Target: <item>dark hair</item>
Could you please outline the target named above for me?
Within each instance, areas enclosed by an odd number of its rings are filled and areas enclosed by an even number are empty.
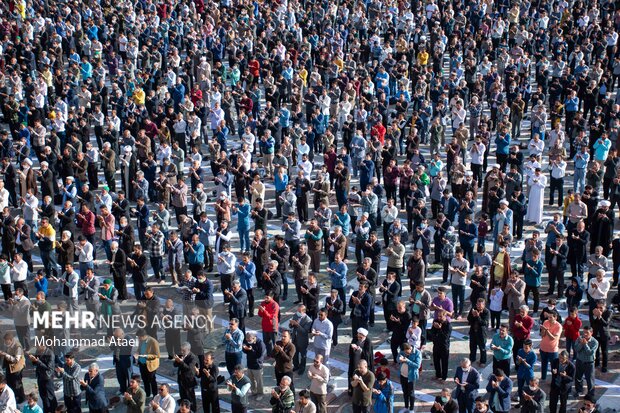
[[[505,377],[505,374],[503,370],[498,368],[498,369],[495,370],[494,375],[497,377]]]
[[[131,376],[131,380],[133,380],[139,383],[141,382],[141,376],[138,374],[134,374]]]
[[[380,381],[386,380],[387,378],[386,374],[383,372],[379,372],[376,377],[377,380]]]
[[[310,394],[309,390],[305,389],[304,389],[299,392],[299,396],[300,398],[304,398],[306,399],[310,398]]]

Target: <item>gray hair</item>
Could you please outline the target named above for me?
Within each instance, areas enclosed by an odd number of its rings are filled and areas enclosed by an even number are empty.
[[[529,307],[526,305],[521,305],[519,308],[519,310],[523,310],[524,311],[529,312]]]
[[[279,262],[275,260],[271,260],[270,263],[271,265],[275,265],[277,267],[279,264]]]
[[[187,350],[191,350],[191,344],[189,342],[185,342],[181,344],[181,349]]]
[[[232,281],[231,285],[234,286],[240,286],[240,281],[237,279],[236,279]]]
[[[88,368],[89,372],[91,370],[99,371],[99,365],[95,362],[94,362],[90,364]]]
[[[286,382],[289,387],[292,382],[292,379],[288,376],[284,376],[281,378],[281,382],[282,381]]]

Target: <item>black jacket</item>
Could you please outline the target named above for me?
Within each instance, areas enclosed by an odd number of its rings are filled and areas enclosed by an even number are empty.
[[[177,381],[180,387],[187,387],[192,388],[197,385],[196,379],[196,375],[195,368],[199,366],[199,362],[197,356],[190,352],[189,354],[182,358],[182,362],[174,361],[174,366],[178,368],[177,377]]]
[[[435,327],[434,323],[437,321],[433,321],[433,325],[430,332],[430,339],[434,345],[434,350],[441,351],[449,351],[451,338],[452,327],[451,323],[446,320],[444,320],[439,328]]]
[[[200,386],[202,391],[215,392],[217,391],[217,378],[219,374],[219,370],[217,365],[213,364],[208,367],[202,366],[198,375],[200,379]],[[209,373],[208,376],[205,372],[206,369]]]
[[[559,357],[551,361],[551,369],[552,373],[551,388],[559,388],[561,392],[566,392],[567,394],[570,390],[574,379],[575,367],[573,363],[569,360],[565,368],[566,376],[561,376],[559,373],[559,368],[560,364]]]
[[[253,370],[258,370],[263,368],[264,360],[267,354],[266,347],[264,343],[261,339],[257,338],[255,343],[251,344],[244,341],[244,346],[249,346],[251,349],[243,349],[243,351],[246,355],[247,359],[247,368]]]

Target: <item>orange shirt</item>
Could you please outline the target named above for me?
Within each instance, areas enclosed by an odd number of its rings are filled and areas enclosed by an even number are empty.
[[[546,352],[555,353],[559,351],[559,341],[561,336],[562,330],[562,324],[556,321],[552,326],[551,321],[548,320],[543,323],[543,327],[545,327],[549,333],[553,334],[556,338],[551,338],[549,334],[545,334],[542,338],[540,344],[540,350]]]

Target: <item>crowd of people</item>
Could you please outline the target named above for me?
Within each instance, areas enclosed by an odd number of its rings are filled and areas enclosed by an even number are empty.
[[[264,397],[275,413],[327,413],[350,403],[354,412],[393,413],[402,399],[406,411],[420,410],[419,385],[423,372],[434,372],[431,413],[502,413],[517,407],[524,413],[597,412],[597,374],[613,381],[608,365],[620,261],[620,243],[613,209],[620,204],[620,94],[619,10],[615,2],[571,0],[512,1],[384,0],[351,1],[145,0],[136,1],[12,0],[0,3],[0,206],[2,315],[15,325],[3,333],[0,413],[80,413],[83,401],[91,413],[125,406],[128,413],[220,412],[224,398],[233,413],[251,411]],[[52,328],[32,329],[32,315],[86,311],[108,320],[122,314],[140,315],[148,321],[138,330],[107,324],[91,331]],[[113,402],[97,362],[81,373],[81,349],[59,344],[64,339],[100,334],[109,339],[119,391]],[[347,397],[334,388],[330,358],[336,346],[348,346]],[[454,354],[455,328],[468,327],[469,354]],[[176,389],[161,380],[160,366],[177,368]],[[173,320],[182,315],[184,328],[162,328],[155,319]],[[37,389],[25,394],[24,375],[36,378]],[[389,348],[376,352],[381,334],[389,338]],[[218,335],[216,350],[206,351],[212,333]],[[262,381],[272,363],[274,381]],[[62,403],[55,395],[62,385]]]

